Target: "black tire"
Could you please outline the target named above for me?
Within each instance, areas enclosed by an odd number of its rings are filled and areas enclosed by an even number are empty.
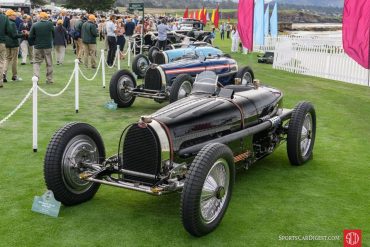
[[[224,55],[223,53],[223,57],[232,58],[230,54],[225,53]]]
[[[159,48],[156,46],[152,46],[149,50],[148,55],[148,59],[149,57],[150,62],[154,63],[154,58],[155,54],[159,51]]]
[[[149,58],[142,54],[139,54],[135,56],[132,63],[132,69],[134,73],[139,77],[137,78],[144,78],[146,71],[150,64]]]
[[[110,96],[114,101],[117,105],[117,106],[121,108],[130,107],[134,102],[136,97],[129,93],[124,92],[124,90],[122,90],[126,85],[132,87],[132,88],[136,88],[136,81],[134,76],[130,71],[126,70],[118,70],[112,77],[110,81]]]
[[[235,78],[240,78],[242,81],[241,83],[244,85],[249,85],[253,84],[254,76],[253,70],[248,66],[245,66],[238,70],[237,74],[236,74]],[[244,75],[245,76],[249,79],[247,81],[243,83],[243,79]]]
[[[287,153],[291,164],[297,166],[303,164],[313,157],[313,149],[315,140],[316,132],[316,113],[313,105],[309,102],[300,102],[294,109],[290,120],[288,125],[287,146]],[[309,144],[304,144],[302,138],[302,133],[308,129],[309,129],[306,124],[304,128],[305,120],[310,122],[309,117],[311,120],[311,129],[307,132],[308,139],[304,140],[310,140]]]
[[[69,155],[68,151],[73,149],[77,152],[78,147],[72,148],[73,142],[77,145],[84,145],[82,144],[76,144],[78,139],[81,142],[85,137],[85,148],[94,147],[93,145],[89,146],[86,143],[90,141],[95,144],[96,150],[94,154],[87,151],[87,155],[94,155],[94,161],[90,162],[99,162],[100,165],[105,159],[105,150],[103,141],[98,131],[91,125],[84,123],[75,123],[70,123],[59,129],[53,136],[47,148],[44,163],[44,177],[47,188],[53,192],[56,199],[67,206],[75,205],[90,200],[95,194],[99,188],[100,184],[79,180],[78,173],[83,171],[72,172],[76,169],[67,168],[67,163],[69,160],[72,164],[71,158],[67,161],[65,155]],[[78,153],[74,153],[77,156],[68,156],[78,160]],[[84,156],[81,157],[86,157],[86,152]],[[77,161],[74,159],[73,163]]]
[[[213,143],[207,145],[201,149],[193,161],[187,174],[185,180],[181,198],[181,214],[184,227],[191,235],[199,237],[207,234],[213,231],[220,223],[226,211],[231,198],[232,190],[235,179],[235,169],[232,151],[225,144]],[[217,198],[220,196],[219,191],[221,186],[219,186],[214,190],[215,194],[211,196],[219,200],[224,198],[223,204],[219,209],[219,210],[208,223],[202,214],[201,205],[201,198],[204,184],[211,169],[216,164],[219,159],[223,159],[227,163],[229,174],[229,179],[228,188],[223,187],[224,193],[221,198]]]
[[[180,99],[181,98],[187,97],[188,95],[191,91],[194,81],[194,79],[188,74],[179,74],[174,80],[171,86],[169,99],[170,101],[170,103],[172,103]],[[190,85],[190,91],[186,91],[185,95],[183,96],[181,95],[180,90],[184,85],[186,82],[189,87]]]

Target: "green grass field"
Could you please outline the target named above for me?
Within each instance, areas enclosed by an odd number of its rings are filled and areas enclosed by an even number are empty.
[[[149,114],[165,105],[146,99],[137,99],[132,108],[113,111],[104,108],[104,104],[110,100],[108,88],[102,89],[100,73],[95,81],[80,80],[80,113],[76,114],[74,110],[74,84],[62,96],[54,98],[39,95],[39,149],[37,153],[32,153],[32,101],[30,100],[8,121],[0,129],[0,246],[193,246],[342,246],[343,229],[361,229],[363,233],[363,246],[370,246],[369,170],[370,166],[370,88],[317,78],[299,75],[272,69],[271,65],[257,64],[256,54],[231,54],[239,61],[239,66],[251,65],[256,75],[263,83],[282,89],[285,94],[285,107],[293,107],[299,100],[309,100],[315,105],[317,113],[317,136],[313,160],[300,167],[292,167],[287,158],[285,145],[280,146],[274,154],[257,163],[249,170],[238,172],[232,199],[225,217],[216,231],[202,238],[193,238],[182,227],[179,211],[180,194],[158,197],[106,186],[102,186],[92,201],[73,207],[62,207],[58,219],[31,212],[31,208],[34,196],[43,194],[46,189],[43,177],[43,160],[48,142],[55,131],[69,121],[89,122],[99,130],[105,142],[108,156],[116,152],[120,133],[125,126],[138,120],[138,116]],[[23,82],[8,82],[0,91],[0,120],[4,117],[19,103],[31,86],[32,65],[18,66]],[[55,84],[46,86],[44,64],[40,85],[49,92],[57,92],[64,87],[72,71],[74,57],[70,48],[64,65],[54,67]],[[280,235],[340,235],[340,241],[279,241]],[[231,42],[216,41],[216,45],[229,52]],[[107,84],[114,71],[107,69]],[[89,76],[93,75],[93,70],[84,70]]]

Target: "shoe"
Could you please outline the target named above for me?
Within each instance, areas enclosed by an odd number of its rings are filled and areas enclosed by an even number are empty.
[[[53,84],[53,81],[46,81],[46,84]]]
[[[21,78],[17,76],[13,76],[12,79],[12,81],[22,81],[22,78]]]
[[[21,65],[25,65],[27,64],[22,62]]]
[[[5,74],[3,74],[3,82],[6,83],[8,82]]]
[[[96,66],[92,66],[92,69],[96,69]]]
[[[30,62],[30,64],[33,64],[35,62]]]

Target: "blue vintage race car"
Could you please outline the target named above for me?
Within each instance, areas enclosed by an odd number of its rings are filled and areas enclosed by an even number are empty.
[[[117,103],[118,107],[128,107],[132,105],[136,96],[139,97],[151,98],[158,102],[162,102],[169,100],[171,103],[181,98],[187,97],[191,92],[194,80],[198,74],[204,71],[214,71],[217,75],[220,86],[239,84],[245,85],[253,83],[254,77],[253,71],[248,66],[238,69],[237,62],[233,59],[219,55],[207,57],[203,56],[196,59],[183,59],[171,63],[159,65],[157,64],[151,64],[146,70],[144,81],[142,85],[137,86],[135,77],[130,71],[126,70],[117,71],[112,77],[110,83],[110,97]]]
[[[172,50],[161,51],[156,47],[152,47],[149,53],[148,57],[142,54],[137,55],[134,59],[132,65],[132,70],[138,77],[143,78],[145,75],[146,70],[151,62],[157,64],[165,64],[173,62],[184,58],[189,59],[195,59],[207,57],[218,56],[224,56],[231,57],[227,54],[224,54],[221,50],[213,47],[203,42],[198,42],[188,45],[184,45],[184,47],[171,49]]]

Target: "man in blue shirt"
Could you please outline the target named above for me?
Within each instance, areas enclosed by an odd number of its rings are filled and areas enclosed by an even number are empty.
[[[110,20],[106,22],[106,28],[108,44],[108,48],[107,63],[109,66],[113,66],[114,59],[116,55],[117,43],[116,38],[116,34],[117,30],[114,22],[116,18],[115,15],[111,15],[110,18]]]
[[[158,31],[158,45],[159,49],[164,50],[166,50],[165,49],[167,42],[167,32],[170,31],[171,31],[171,29],[170,27],[166,25],[166,21],[164,19],[160,22],[162,23],[157,27]]]

